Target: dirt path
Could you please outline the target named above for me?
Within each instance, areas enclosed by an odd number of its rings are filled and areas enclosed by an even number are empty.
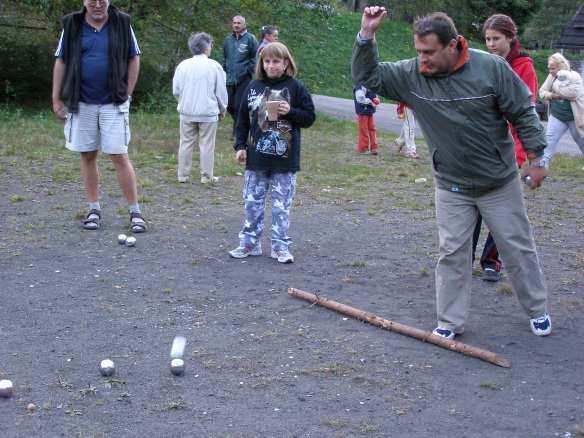
[[[313,99],[317,110],[327,115],[344,120],[355,120],[355,115],[354,105],[353,100],[319,95],[313,95]],[[377,129],[383,131],[398,134],[401,132],[402,121],[397,118],[395,104],[382,103],[379,107],[375,115]],[[580,150],[570,135],[567,132],[558,143],[557,152],[567,154],[573,156],[581,156],[582,154]],[[417,125],[415,134],[419,137],[423,136],[421,131]],[[547,126],[546,121],[542,125]]]

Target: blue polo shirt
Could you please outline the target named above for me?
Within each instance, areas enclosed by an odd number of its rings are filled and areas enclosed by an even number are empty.
[[[80,101],[89,104],[110,104],[113,100],[108,85],[109,59],[109,41],[108,22],[99,31],[88,24],[84,20],[82,28],[81,71],[81,80]],[[133,29],[130,27],[128,58],[141,54]],[[59,44],[55,53],[55,57],[63,59],[63,55],[66,43],[62,31]]]

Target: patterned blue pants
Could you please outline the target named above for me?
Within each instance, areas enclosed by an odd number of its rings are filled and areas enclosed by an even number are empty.
[[[245,221],[242,230],[239,234],[240,246],[254,247],[259,243],[264,229],[264,216],[265,202],[268,191],[271,191],[272,209],[271,244],[274,251],[287,250],[292,241],[288,234],[290,222],[290,210],[295,193],[296,181],[296,175],[292,172],[279,173],[268,171],[258,171],[246,170],[243,191],[243,195],[245,210]]]

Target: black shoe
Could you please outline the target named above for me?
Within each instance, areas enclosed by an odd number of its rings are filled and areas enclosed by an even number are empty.
[[[482,275],[482,279],[483,281],[494,282],[498,282],[501,278],[501,273],[497,271],[493,268],[488,267],[486,268],[485,268]]]

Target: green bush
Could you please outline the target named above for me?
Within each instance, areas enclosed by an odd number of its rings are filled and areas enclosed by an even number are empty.
[[[4,29],[0,34],[0,58],[3,66],[0,72],[0,102],[16,102],[20,104],[29,104],[41,102],[50,103],[51,90],[53,53],[57,42],[53,39],[49,40],[44,33],[33,31],[26,38],[22,38],[22,30],[10,29]]]

